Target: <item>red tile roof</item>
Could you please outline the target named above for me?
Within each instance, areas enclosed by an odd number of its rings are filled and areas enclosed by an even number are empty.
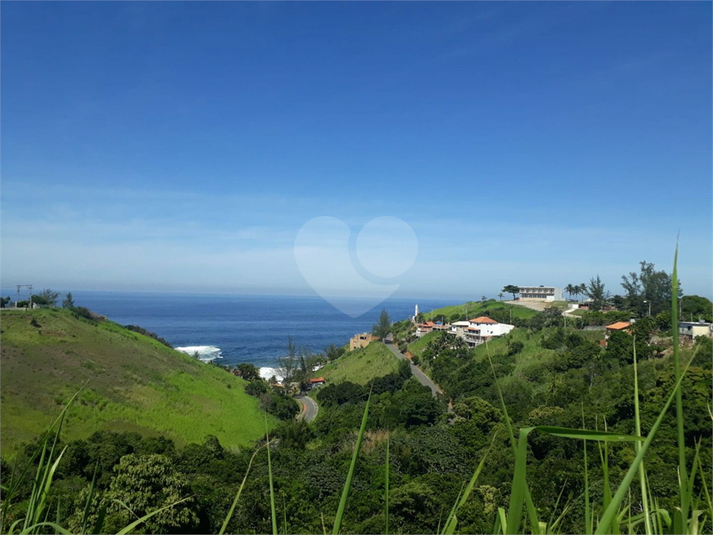
[[[611,330],[623,330],[630,327],[632,323],[628,322],[616,322],[616,323],[606,326],[606,329]]]
[[[471,323],[478,323],[493,324],[497,324],[498,322],[488,317],[482,316],[477,318],[471,319],[468,321]]]
[[[326,382],[325,381],[324,377],[317,377],[319,378],[314,378],[310,379],[310,383],[322,382]]]

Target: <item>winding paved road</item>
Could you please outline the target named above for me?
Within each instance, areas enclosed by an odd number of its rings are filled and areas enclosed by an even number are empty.
[[[412,373],[422,385],[426,386],[431,389],[433,396],[435,397],[439,394],[443,393],[441,389],[427,376],[425,375],[423,371],[414,364],[402,353],[399,350],[392,342],[393,341],[389,338],[385,340],[387,346],[397,358],[408,361],[409,362]]]
[[[421,384],[427,387],[432,391],[432,395],[436,398],[438,394],[443,394],[442,390],[419,368],[414,364],[393,344],[391,339],[387,338],[385,342],[387,346],[397,358],[408,361],[412,373]],[[297,418],[308,423],[312,422],[317,415],[319,408],[318,404],[310,397],[302,395],[295,398],[300,404],[302,409]],[[448,411],[453,410],[449,407]]]
[[[307,424],[308,423],[312,422],[317,415],[319,408],[318,404],[314,400],[305,395],[294,398],[299,402],[302,407],[300,414],[296,417],[300,420],[304,420]]]

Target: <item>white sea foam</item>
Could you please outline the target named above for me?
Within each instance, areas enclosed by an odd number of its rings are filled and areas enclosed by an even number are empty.
[[[266,367],[261,367],[259,370],[259,374],[262,379],[269,380],[273,375],[280,382],[284,379],[280,374],[278,368]]]
[[[198,359],[204,362],[210,362],[214,360],[223,358],[219,347],[213,346],[187,346],[183,347],[176,347],[175,350],[194,356],[197,352]]]

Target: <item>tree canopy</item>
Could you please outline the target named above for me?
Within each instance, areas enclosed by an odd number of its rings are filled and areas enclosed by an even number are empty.
[[[378,338],[382,340],[388,335],[391,330],[392,323],[390,318],[386,309],[382,309],[378,322],[373,326],[372,334]]]
[[[512,295],[514,300],[516,296],[520,291],[519,286],[515,285],[505,285],[501,292],[513,294]]]

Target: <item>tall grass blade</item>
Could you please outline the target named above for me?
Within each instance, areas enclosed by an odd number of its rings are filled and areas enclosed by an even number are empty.
[[[54,522],[47,522],[45,521],[29,526],[19,533],[22,535],[27,535],[31,534],[35,532],[39,532],[38,528],[45,527],[49,527],[54,529],[58,533],[65,535],[72,535],[71,532],[62,527],[58,524]]]
[[[701,478],[702,485],[702,489],[708,514],[710,519],[713,519],[713,504],[707,483],[707,479],[704,475]],[[699,456],[698,461],[699,471],[704,474],[701,458]],[[701,528],[704,526],[702,524]]]
[[[584,450],[584,484],[585,514],[585,529],[584,533],[587,535],[591,535],[593,531],[593,518],[590,502],[589,477],[588,476],[588,462],[587,441],[583,440]]]
[[[286,535],[288,534],[288,527],[286,509],[286,500],[284,494],[283,496],[283,534]]]
[[[255,451],[251,457],[243,479],[234,499],[232,504],[219,532],[219,535],[223,535],[224,534],[229,522],[231,519],[240,497],[244,487],[252,465],[254,460],[256,456],[262,448],[267,446],[269,443],[262,446]]]
[[[682,399],[682,392],[680,388],[676,390],[676,410],[679,459],[680,499],[680,510],[684,526],[688,517],[689,501],[689,497],[686,491],[688,486],[688,478],[686,466],[686,455],[684,435],[684,421]],[[677,241],[674,259],[672,278],[671,313],[671,317],[673,340],[673,354],[675,377],[677,381],[681,375],[681,367],[679,351],[678,310],[678,293],[679,287],[677,273],[678,241]]]
[[[652,535],[653,531],[649,509],[644,461],[642,460],[639,469],[639,474],[641,495],[645,526],[645,535]],[[636,336],[634,333],[633,338],[633,360],[634,382],[634,400],[635,428],[637,436],[641,436],[640,408],[639,403],[638,368],[636,349]],[[637,454],[640,448],[640,444],[636,443],[635,448]]]
[[[81,526],[81,533],[87,533],[87,527],[91,505],[92,500],[93,498],[95,485],[99,462],[97,461],[95,465],[95,469],[93,475],[84,509]]]
[[[622,503],[624,498],[652,441],[656,434],[665,415],[673,401],[678,391],[692,360],[696,357],[695,353],[676,382],[675,387],[652,427],[646,439],[639,449],[635,458],[623,479],[618,489],[603,514],[600,522],[595,533],[598,535],[608,533],[614,526],[617,511]]]
[[[455,517],[457,506],[459,502],[462,495],[462,489],[461,489],[452,507],[446,520],[446,522],[443,533],[439,531],[440,535],[445,535],[445,528],[446,530],[454,517]],[[440,527],[440,518],[439,520],[439,529]]]
[[[565,480],[565,481],[560,492],[553,508],[552,514],[551,515],[547,523],[547,525],[551,527],[553,525],[554,517],[555,514],[559,505],[559,503],[563,494],[568,480]],[[586,477],[585,480],[586,482]]]
[[[174,503],[156,510],[143,516],[122,529],[115,535],[126,535],[133,532],[135,528],[150,518],[187,500],[191,497],[187,497]]]
[[[99,508],[98,516],[91,533],[96,535],[104,533],[104,524],[106,516],[107,506],[108,505],[104,504]]]
[[[639,441],[644,439],[633,435],[592,430],[574,429],[551,426],[537,426],[533,427],[520,429],[518,448],[516,454],[515,465],[506,530],[507,535],[519,533],[522,516],[522,510],[525,497],[527,450],[527,437],[533,430],[564,438],[587,439],[605,441]]]
[[[390,461],[390,437],[387,433],[386,453],[385,470],[385,535],[388,535],[389,531],[389,483]]]
[[[471,494],[475,484],[484,466],[486,460],[497,437],[497,433],[495,433],[488,449],[483,456],[472,476],[465,490],[459,500],[456,500],[456,505],[446,524],[444,531],[445,535],[452,535],[455,531],[457,523],[457,511],[464,505]]]
[[[270,495],[271,515],[273,535],[278,535],[277,520],[275,504],[273,481],[273,476],[271,464],[271,459],[269,434],[267,422],[267,415],[265,412],[265,423],[267,443],[268,470]]]
[[[512,451],[515,456],[517,455],[517,446],[507,410],[497,378],[492,361],[488,353],[488,358],[493,376],[506,425],[511,444]],[[532,528],[533,535],[539,535],[539,522],[536,510],[529,491],[529,487],[526,486],[525,491],[525,496],[530,524]],[[503,524],[503,531],[505,529],[506,524]]]
[[[352,479],[356,464],[362,440],[364,435],[367,422],[371,396],[371,391],[367,400],[360,428],[347,477],[340,500],[333,530],[333,535],[338,535],[347,501]]]

